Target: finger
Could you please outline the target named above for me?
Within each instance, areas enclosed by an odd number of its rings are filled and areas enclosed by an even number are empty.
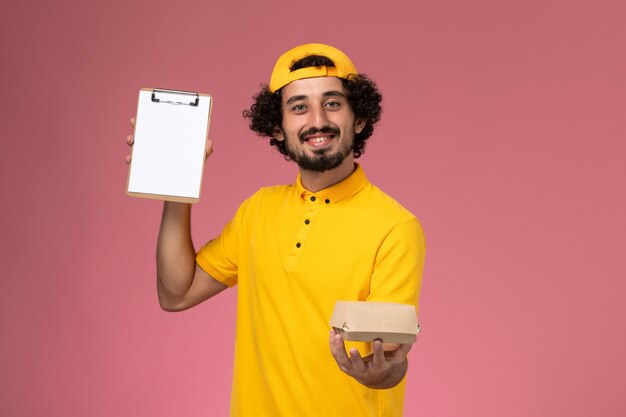
[[[383,345],[381,341],[381,340],[378,339],[373,342],[372,351],[373,349],[373,358],[372,365],[375,367],[381,367],[384,365],[385,361],[385,357]]]
[[[329,343],[330,341],[331,351],[336,359],[345,356],[345,359],[347,359],[347,355],[345,350],[345,346],[341,335],[333,329],[331,329]]]
[[[205,159],[212,155],[214,151],[213,148],[213,143],[211,140],[207,140],[206,146]]]
[[[359,352],[357,348],[351,348],[350,351],[350,359],[352,366],[352,370],[356,372],[360,373],[364,371],[366,366],[365,365],[364,361],[363,361]]]
[[[383,348],[385,351],[386,352],[392,352],[396,350],[400,347],[401,344],[397,343],[387,343],[383,342]]]
[[[134,135],[130,134],[132,135],[128,135],[126,139],[128,145],[133,145],[134,141]]]
[[[129,121],[130,121],[130,124],[134,129],[136,120],[134,117],[131,117]]]
[[[338,365],[343,372],[348,372],[352,365],[350,360],[346,352],[342,336],[333,330],[335,329],[331,329],[329,341],[332,354]]]
[[[400,346],[395,352],[392,359],[390,360],[394,363],[399,363],[404,361],[412,347],[412,344],[401,344]]]
[[[130,164],[131,160],[131,156],[129,155],[127,155],[125,159],[126,159],[126,163],[129,164]]]

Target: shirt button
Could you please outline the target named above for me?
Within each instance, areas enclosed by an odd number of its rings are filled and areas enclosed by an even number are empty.
[[[310,221],[309,219],[305,219],[304,223],[307,225],[311,222]]]
[[[325,199],[325,203],[328,204],[330,203],[330,200],[329,199]]]
[[[301,243],[299,241],[297,244],[296,242],[296,247],[299,248],[301,247]]]
[[[315,196],[311,196],[310,199],[310,201],[314,202],[315,200],[316,202],[316,197]]]

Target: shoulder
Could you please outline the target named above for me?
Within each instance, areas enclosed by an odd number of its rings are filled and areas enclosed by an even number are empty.
[[[426,238],[420,221],[414,214],[395,199],[384,192],[379,188],[370,184],[370,191],[372,200],[376,202],[375,206],[385,220],[387,227],[384,239],[385,245],[395,250],[400,247],[410,248],[409,252],[414,254],[419,253],[423,256],[426,245]]]
[[[413,221],[419,223],[419,221],[415,215],[394,198],[389,195],[372,183],[368,183],[364,189],[360,194],[366,203],[381,216],[389,218],[391,221],[396,222]]]
[[[372,200],[376,202],[377,209],[387,218],[389,222],[390,230],[406,237],[412,236],[421,241],[425,240],[424,232],[419,218],[411,211],[395,199],[370,182],[369,187]]]
[[[293,190],[293,185],[277,185],[271,186],[263,187],[259,189],[247,199],[244,202],[244,204],[248,202],[252,203],[261,201],[266,202],[273,200],[279,200],[284,198],[290,194]]]
[[[277,205],[284,201],[293,191],[293,185],[276,185],[274,186],[262,187],[245,200],[243,202],[240,206],[238,212],[240,215],[251,211],[265,210],[270,210]]]

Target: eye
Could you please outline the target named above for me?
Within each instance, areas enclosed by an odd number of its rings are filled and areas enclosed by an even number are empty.
[[[341,103],[337,101],[329,101],[325,103],[325,105],[326,107],[332,109],[337,109],[341,107]]]
[[[297,104],[291,107],[291,111],[297,114],[304,113],[306,110],[306,106],[303,104]]]

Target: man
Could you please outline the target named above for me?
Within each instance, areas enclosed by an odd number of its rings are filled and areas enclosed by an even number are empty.
[[[270,144],[300,167],[295,185],[263,188],[244,202],[220,235],[195,252],[190,233],[190,204],[165,202],[157,249],[157,282],[160,305],[167,311],[185,310],[233,286],[238,286],[237,331],[231,416],[401,416],[409,345],[384,345],[380,343],[345,343],[328,325],[336,300],[386,301],[417,305],[424,257],[424,238],[417,218],[369,182],[360,166],[355,164],[380,117],[380,95],[374,83],[358,72],[348,57],[336,48],[320,44],[305,44],[286,52],[278,59],[268,86],[264,86],[245,116],[250,119],[250,128],[260,135],[270,137]]]

